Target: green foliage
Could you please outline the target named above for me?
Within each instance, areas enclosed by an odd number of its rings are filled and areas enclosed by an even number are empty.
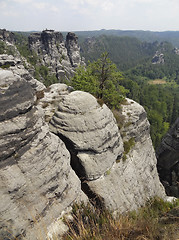
[[[14,56],[15,55],[15,51],[14,46],[7,45],[6,43],[0,40],[0,54],[4,54],[13,55]]]
[[[10,64],[6,64],[1,66],[0,67],[0,68],[5,69],[9,68],[11,65]]]
[[[125,36],[121,37],[115,36],[107,36],[103,35],[101,36],[96,38],[92,38],[90,44],[90,41],[83,41],[80,45],[82,49],[82,55],[85,57],[86,61],[88,60],[92,61],[97,60],[104,51],[105,51],[109,52],[109,56],[112,61],[116,64],[117,68],[123,71],[131,68],[134,67],[139,64],[145,62],[148,58],[153,56],[157,48],[157,43],[152,43],[142,42],[136,38],[129,37]]]
[[[122,158],[124,162],[127,158],[127,155],[132,148],[135,144],[135,139],[134,138],[130,138],[128,141],[124,141],[124,149],[123,158]]]
[[[34,77],[39,80],[40,80],[42,76],[44,83],[46,87],[50,86],[51,84],[58,83],[58,79],[57,79],[55,74],[51,75],[50,76],[48,67],[44,66],[45,65],[41,65],[39,66],[35,66],[35,72]]]
[[[90,61],[88,65],[86,68],[82,67],[78,68],[74,77],[72,78],[71,83],[74,88],[74,89],[88,92],[94,95],[96,98],[101,99],[110,107],[113,108],[119,108],[119,103],[123,100],[125,95],[127,91],[123,86],[119,85],[119,81],[123,77],[122,73],[118,72],[117,72],[115,64],[113,64],[109,58],[107,53],[103,53],[105,54],[102,54],[100,59],[91,63]]]
[[[119,83],[129,90],[127,97],[131,98],[140,103],[145,109],[147,113],[147,116],[151,125],[151,135],[154,146],[156,149],[160,143],[162,138],[166,133],[169,128],[174,122],[179,114],[179,85],[175,83],[166,82],[168,83],[161,85],[154,85],[148,84],[149,80],[143,77],[137,77],[133,75],[127,75],[125,80],[121,80]],[[131,80],[128,79],[131,78]]]
[[[2,41],[0,41],[0,54],[3,54],[5,50],[5,43]]]

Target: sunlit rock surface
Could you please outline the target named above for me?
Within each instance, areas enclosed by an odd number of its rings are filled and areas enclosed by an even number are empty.
[[[52,224],[54,220],[60,216],[62,212],[76,200],[84,200],[86,199],[81,189],[81,185],[80,181],[70,166],[70,155],[66,148],[64,143],[56,136],[50,132],[48,126],[44,120],[44,114],[41,108],[35,105],[34,91],[28,82],[9,71],[0,69],[0,163],[0,239],[22,236],[26,239],[38,239],[41,235],[41,239],[45,239],[48,227]]]

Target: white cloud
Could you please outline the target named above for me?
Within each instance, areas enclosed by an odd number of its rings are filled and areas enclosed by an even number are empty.
[[[111,1],[106,1],[102,3],[102,7],[104,11],[109,11],[113,9],[114,5]]]
[[[4,11],[3,11],[2,15],[6,16],[7,17],[14,17],[18,16],[18,13],[12,10],[6,10]]]
[[[7,2],[3,1],[0,3],[2,9],[6,8],[7,6]]]
[[[32,2],[32,0],[12,0],[15,2],[22,4],[24,4]]]
[[[34,7],[38,9],[42,10],[48,7],[49,5],[47,3],[43,2],[35,2],[34,4],[33,2],[33,7]]]
[[[50,9],[53,13],[54,12],[58,13],[60,10],[59,8],[55,6],[51,6]]]
[[[28,29],[30,30],[36,28],[37,30],[47,26],[49,28],[68,30],[88,30],[104,28],[130,29],[169,30],[179,30],[179,20],[178,16],[179,8],[179,0],[0,0],[0,6],[2,14],[0,16],[0,22],[3,27],[11,29]]]

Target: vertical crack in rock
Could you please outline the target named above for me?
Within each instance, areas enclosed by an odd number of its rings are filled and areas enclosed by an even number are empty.
[[[97,180],[104,176],[106,172],[110,170],[114,165],[118,156],[121,156],[123,151],[123,145],[116,122],[112,113],[106,105],[100,106],[95,98],[91,94],[79,91],[75,91],[64,96],[62,100],[60,101],[57,109],[50,122],[50,130],[54,133],[64,142],[71,155],[71,166],[81,181],[81,187],[84,192],[92,203],[100,207],[104,206],[104,201],[98,192],[93,191],[93,187],[90,187],[89,183]]]
[[[81,182],[81,188],[88,198],[91,204],[99,208],[100,209],[104,208],[104,202],[103,198],[99,196],[94,192],[92,191],[87,183],[86,178],[86,173],[85,169],[81,163],[80,160],[77,155],[78,155],[78,151],[75,149],[74,144],[72,141],[63,135],[61,134],[56,135],[65,143],[66,147],[70,153],[71,158],[70,160],[70,164],[72,168],[73,169],[80,180]]]

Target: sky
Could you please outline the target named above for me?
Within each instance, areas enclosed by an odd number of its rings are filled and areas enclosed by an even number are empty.
[[[166,30],[179,31],[179,0],[0,0],[0,29],[4,28],[11,31],[35,31],[33,30],[41,31],[45,29],[53,29],[57,31],[78,31],[91,30],[110,29],[135,30],[168,31]]]

